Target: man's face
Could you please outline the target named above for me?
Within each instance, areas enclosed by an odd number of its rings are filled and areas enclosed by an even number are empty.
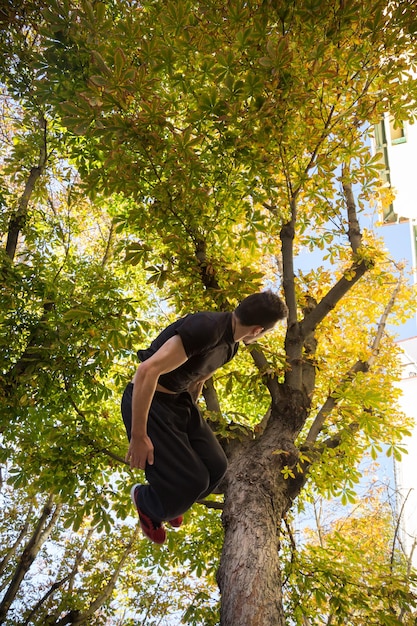
[[[242,340],[245,345],[249,345],[255,343],[267,333],[272,331],[275,327],[275,324],[272,328],[265,329],[261,327],[255,327],[252,332],[245,336]]]

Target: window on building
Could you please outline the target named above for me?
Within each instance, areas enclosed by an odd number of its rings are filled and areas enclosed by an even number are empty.
[[[405,129],[404,123],[396,121],[394,117],[390,116],[389,122],[390,128],[390,134],[391,142],[393,145],[406,142],[406,138]]]

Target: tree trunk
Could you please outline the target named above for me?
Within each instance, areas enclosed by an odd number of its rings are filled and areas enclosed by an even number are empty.
[[[282,602],[282,589],[279,536],[281,521],[291,503],[287,482],[280,471],[285,466],[294,467],[298,460],[299,453],[293,443],[305,420],[309,403],[307,395],[301,392],[282,387],[276,389],[271,407],[270,417],[264,431],[257,439],[247,440],[231,451],[228,470],[225,481],[225,503],[223,513],[225,536],[218,578],[218,582],[221,593],[221,626],[285,626]]]
[[[225,507],[223,513],[223,522],[226,529],[220,568],[218,574],[218,582],[222,597],[221,610],[221,626],[284,626],[279,550],[279,523],[281,516],[278,503],[279,499],[266,488],[264,479],[260,484],[256,476],[251,475],[250,466],[242,470],[232,463],[227,484]]]

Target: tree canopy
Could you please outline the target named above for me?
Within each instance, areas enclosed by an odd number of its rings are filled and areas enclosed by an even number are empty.
[[[113,526],[129,519],[128,488],[135,478],[124,462],[126,444],[119,414],[119,397],[136,365],[135,351],[155,335],[161,325],[190,310],[231,310],[242,297],[267,286],[282,291],[289,309],[288,323],[253,349],[245,349],[206,386],[201,407],[225,447],[231,465],[223,496],[190,513],[190,538],[168,544],[173,556],[139,548],[140,564],[186,562],[200,576],[218,567],[221,536],[217,507],[223,509],[224,547],[218,578],[222,599],[222,626],[241,622],[253,626],[266,614],[277,624],[284,624],[277,530],[291,509],[310,492],[353,502],[365,450],[376,456],[386,444],[390,454],[398,455],[410,425],[396,407],[397,352],[386,322],[402,323],[415,304],[402,267],[392,262],[371,227],[370,213],[392,196],[380,178],[380,155],[372,155],[369,138],[386,110],[397,119],[412,121],[416,113],[416,6],[402,0],[305,1],[148,1],[33,0],[1,8],[1,67],[3,149],[0,163],[1,301],[1,461],[7,469],[7,482],[31,498],[41,494],[62,506],[58,512],[64,528],[113,532]],[[232,581],[237,557],[267,577]],[[297,257],[320,250],[324,261],[307,271],[297,270]],[[398,624],[405,607],[383,607],[389,624]],[[264,520],[251,555],[249,538],[257,519]],[[196,520],[206,515],[214,536],[204,533]],[[190,607],[183,620],[201,620],[201,614]],[[274,556],[265,569],[254,553]],[[339,615],[333,623],[344,623],[347,608],[341,601]],[[304,616],[295,613],[286,618],[301,624]],[[218,623],[218,615],[212,612],[204,623]],[[398,593],[409,593],[402,577]]]

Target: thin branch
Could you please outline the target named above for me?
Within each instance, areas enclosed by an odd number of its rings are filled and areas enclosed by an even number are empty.
[[[158,601],[158,594],[160,593],[160,589],[164,580],[166,576],[166,572],[163,572],[159,578],[158,582],[154,586],[154,590],[152,594],[152,597],[148,599],[147,605],[147,609],[141,620],[142,622],[142,626],[146,626],[149,617],[154,610],[155,609],[155,605]],[[160,616],[164,617],[164,612],[162,611]],[[160,623],[158,620],[158,624]]]
[[[85,622],[108,600],[111,595],[124,564],[130,553],[138,531],[138,525],[134,530],[126,547],[110,579],[109,579],[102,592],[93,600],[85,611],[77,610],[70,611],[59,620],[56,624],[56,626],[65,626],[66,624],[70,624],[76,626]]]
[[[287,306],[289,311],[288,320],[288,327],[297,324],[297,300],[295,291],[294,272],[294,258],[293,245],[295,234],[295,222],[293,219],[283,226],[280,233],[280,237],[282,246],[283,287]],[[296,204],[294,200],[291,208],[292,214],[296,215]]]
[[[167,206],[168,211],[174,216],[183,227],[185,232],[195,241],[193,230],[187,226],[186,222],[176,213],[173,207],[173,196],[170,190],[166,189],[167,197],[168,195],[169,202]],[[157,167],[152,158],[149,151],[146,146],[142,142],[142,149],[146,156],[157,179],[159,183],[163,184],[163,180],[158,171]]]
[[[355,260],[358,250],[362,243],[362,237],[357,216],[357,211],[351,183],[348,179],[349,175],[348,165],[344,165],[342,169],[342,184],[346,202],[348,222],[348,235],[353,255],[354,261],[350,267],[333,287],[311,311],[304,319],[301,325],[301,332],[304,337],[315,330],[317,326],[353,286],[366,272],[372,266],[371,262],[363,260],[359,262]]]
[[[6,391],[10,388],[14,381],[23,374],[28,366],[32,366],[35,359],[42,360],[42,349],[49,347],[48,345],[51,339],[48,339],[48,344],[44,337],[40,346],[38,341],[37,343],[38,333],[45,322],[47,322],[49,315],[56,304],[52,301],[48,300],[43,303],[43,312],[35,327],[31,332],[25,349],[17,362],[13,364],[11,368],[5,375],[6,387]],[[33,350],[35,347],[39,349],[39,353]]]
[[[97,452],[109,457],[110,458],[129,467],[130,467],[129,463],[123,458],[114,453],[106,448],[98,446],[92,439],[88,438],[86,438],[87,443]]]
[[[332,105],[325,121],[323,130],[311,154],[309,161],[304,169],[304,173],[303,178],[307,177],[309,170],[315,166],[316,161],[318,154],[320,148],[324,142],[330,134],[332,126],[331,121],[335,111],[335,105]],[[294,190],[292,197],[294,202],[302,189],[303,180],[302,180],[296,190]],[[340,97],[338,95],[338,100]]]
[[[296,201],[311,168],[315,166],[316,161],[320,148],[331,132],[332,126],[331,122],[335,111],[335,105],[332,105],[325,121],[324,119],[323,129],[319,138],[316,144],[311,152],[310,157],[305,167],[298,186],[294,189],[288,172],[286,167],[287,157],[285,153],[285,147],[280,143],[279,147],[281,163],[285,178],[289,204],[290,204],[293,224],[295,225],[296,214],[294,210],[296,205]]]
[[[295,560],[295,556],[297,551],[296,544],[292,530],[289,524],[286,516],[284,515],[283,520],[288,536],[291,548],[290,566],[293,566]],[[282,583],[282,586],[285,587],[290,577],[290,571]]]
[[[265,431],[268,425],[270,418],[272,414],[271,407],[271,405],[270,405],[260,422],[256,425],[254,429],[255,437],[257,439],[261,437]]]
[[[343,433],[347,432],[354,433],[358,430],[359,426],[356,422],[351,422],[346,428],[325,440],[318,445],[314,447],[310,444],[301,446],[301,451],[305,454],[305,458],[298,462],[299,468],[294,473],[294,478],[289,479],[287,490],[288,502],[287,511],[292,503],[299,494],[307,481],[309,470],[313,463],[317,462],[325,450],[330,449],[335,449],[339,447],[342,441]]]
[[[40,599],[35,605],[25,620],[22,624],[22,626],[28,626],[32,618],[44,603],[61,587],[71,578],[72,573],[70,571],[66,576],[52,584],[48,590]]]
[[[207,255],[207,244],[206,240],[198,236],[192,235],[195,248],[195,255],[199,268],[200,277],[204,287],[208,290],[222,291],[216,277],[216,272]]]
[[[339,280],[329,291],[317,305],[314,309],[300,324],[301,332],[303,337],[314,331],[318,325],[349,291],[370,268],[371,262],[362,261],[359,263],[354,262]]]
[[[212,378],[206,380],[203,387],[202,391],[204,399],[206,404],[207,410],[213,413],[221,414],[221,409],[217,393]]]
[[[334,391],[328,397],[317,414],[315,419],[309,431],[305,440],[306,444],[312,443],[316,440],[322,429],[326,419],[331,412],[337,405],[339,401],[334,397]],[[339,383],[338,388],[352,381],[357,373],[362,372],[366,372],[369,370],[368,363],[360,360],[355,363],[343,377]]]
[[[279,384],[274,371],[273,375],[272,372],[271,367],[266,358],[263,352],[255,345],[253,345],[250,350],[251,356],[256,366],[261,374],[264,381],[270,393],[272,399],[276,400],[278,396],[279,388]]]
[[[352,184],[348,182],[349,172],[348,166],[345,163],[342,168],[342,185],[346,201],[349,228],[348,231],[348,236],[353,253],[356,254],[362,243],[362,237],[358,220],[355,201],[352,188]]]
[[[27,532],[29,526],[30,518],[32,514],[33,507],[30,505],[25,521],[17,538],[13,545],[10,549],[8,549],[7,553],[0,563],[0,576],[2,575],[11,559],[16,553],[17,549],[23,540]]]
[[[87,533],[82,546],[75,556],[74,562],[72,567],[68,574],[51,585],[49,589],[35,605],[26,618],[22,626],[28,626],[28,625],[32,618],[44,603],[54,594],[56,590],[63,586],[65,583],[70,582],[69,591],[71,591],[71,585],[78,571],[82,558],[84,552],[94,531],[94,528],[90,527]]]
[[[103,454],[125,465],[129,466],[129,463],[124,459],[106,448],[100,446],[91,438],[84,434],[84,439],[95,451]],[[65,387],[67,392],[67,396],[71,404],[78,415],[88,424],[87,415],[79,408],[70,394],[65,380]]]
[[[68,591],[72,594],[74,587],[75,578],[78,572],[79,566],[81,563],[82,559],[85,549],[89,546],[90,540],[94,532],[95,528],[90,526],[86,534],[85,538],[81,547],[79,551],[77,552],[72,569],[71,576],[69,582]]]
[[[287,157],[285,148],[280,141],[279,147],[280,157],[283,171],[285,178],[289,204],[291,204],[292,199],[295,198],[293,192],[291,179],[289,173],[287,169]]]
[[[84,441],[96,451],[107,456],[117,462],[129,466],[129,463],[124,459],[108,449],[98,445],[95,441],[86,435],[84,435]],[[81,417],[88,423],[87,417],[85,413],[79,409],[77,405],[74,401],[70,394],[67,395],[68,399],[77,414]]]
[[[393,538],[392,543],[391,555],[390,560],[390,569],[391,575],[393,572],[394,561],[395,551],[395,546],[398,538],[401,521],[406,504],[412,490],[411,488],[405,497],[403,502],[397,519]]]
[[[218,510],[223,510],[224,506],[224,502],[219,502],[208,500],[197,500],[196,502],[206,507],[206,508]]]
[[[110,254],[114,236],[114,223],[112,222],[110,226],[106,247],[101,264],[102,267],[105,267],[110,258]]]

